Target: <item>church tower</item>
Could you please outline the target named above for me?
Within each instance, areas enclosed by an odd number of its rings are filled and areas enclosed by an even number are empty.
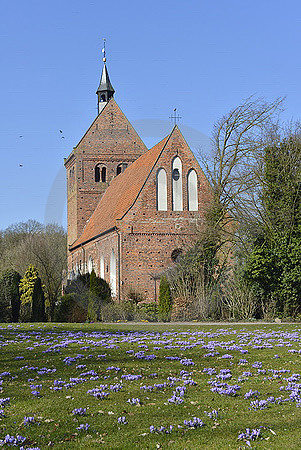
[[[104,50],[103,67],[99,85],[96,92],[98,103],[98,115],[82,138],[64,162],[67,174],[68,242],[69,246],[79,238],[101,198],[113,179],[126,169],[125,168],[147,151],[146,147],[115,101],[114,96],[115,91],[110,81],[106,63],[105,48]]]

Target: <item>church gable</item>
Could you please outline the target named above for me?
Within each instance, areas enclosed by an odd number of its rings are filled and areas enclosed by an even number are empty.
[[[167,232],[174,232],[179,228],[179,223],[183,218],[188,227],[190,220],[199,217],[203,217],[212,195],[212,191],[210,185],[191,150],[177,126],[176,126],[166,141],[153,167],[149,176],[131,208],[124,217],[124,221],[128,225],[124,228],[131,228],[142,231],[148,228],[148,231],[158,230],[158,223],[161,223],[161,230],[165,227]]]
[[[107,157],[120,155],[124,156],[124,152],[131,157],[136,157],[148,150],[145,145],[126,117],[117,104],[113,97],[106,103],[105,103],[100,113],[74,149],[75,153],[79,153],[84,150],[86,155],[91,155],[96,156],[102,154]]]

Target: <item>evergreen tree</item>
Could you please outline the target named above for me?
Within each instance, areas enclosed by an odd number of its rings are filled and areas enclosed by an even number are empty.
[[[166,276],[162,276],[160,281],[159,298],[158,311],[160,320],[165,321],[163,322],[170,321],[171,310],[172,308],[172,302],[170,289]]]
[[[37,277],[36,281],[35,281],[33,293],[32,298],[32,314],[31,321],[34,322],[42,322],[46,321],[45,304],[45,297],[40,277]]]
[[[278,145],[266,149],[264,157],[264,183],[262,191],[262,216],[264,220],[264,226],[254,241],[253,248],[246,265],[245,276],[257,293],[263,300],[263,309],[267,310],[272,309],[274,314],[285,316],[295,316],[301,312],[301,171],[300,167],[301,153],[301,144],[300,137],[291,136]]]
[[[19,284],[21,277],[19,273],[13,270],[7,270],[2,276],[0,280],[0,322],[17,322],[19,315],[20,303]]]
[[[45,299],[42,285],[41,280],[36,269],[33,265],[30,265],[25,273],[24,277],[21,279],[19,287],[21,304],[20,309],[20,315],[19,319],[21,322],[44,321],[45,319]]]

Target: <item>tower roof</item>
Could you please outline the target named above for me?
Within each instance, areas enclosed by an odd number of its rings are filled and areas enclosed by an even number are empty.
[[[110,81],[108,72],[105,62],[104,65],[101,76],[100,83],[96,92],[97,94],[103,92],[107,92],[105,91],[112,93],[113,95],[115,91]]]

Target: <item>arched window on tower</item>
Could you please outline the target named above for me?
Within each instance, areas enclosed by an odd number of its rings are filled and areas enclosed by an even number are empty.
[[[158,170],[157,175],[156,185],[157,187],[157,210],[160,211],[167,211],[167,180],[166,171],[162,168]]]
[[[100,168],[98,164],[95,168],[94,174],[95,178],[95,182],[100,182]]]
[[[95,168],[94,170],[95,182],[106,182],[106,176],[107,172],[106,167],[101,165],[102,164],[98,164]]]
[[[101,180],[102,182],[106,182],[106,167],[104,167],[106,166],[102,167],[101,172]]]
[[[172,164],[172,199],[173,211],[182,211],[183,209],[182,187],[182,165],[181,161],[179,157],[175,157]]]
[[[191,211],[198,211],[198,183],[196,171],[193,169],[191,169],[188,174],[187,181],[188,201],[188,210]]]
[[[114,249],[112,249],[110,260],[110,284],[112,296],[115,297],[117,292],[116,285],[117,278],[116,277],[116,261]]]

